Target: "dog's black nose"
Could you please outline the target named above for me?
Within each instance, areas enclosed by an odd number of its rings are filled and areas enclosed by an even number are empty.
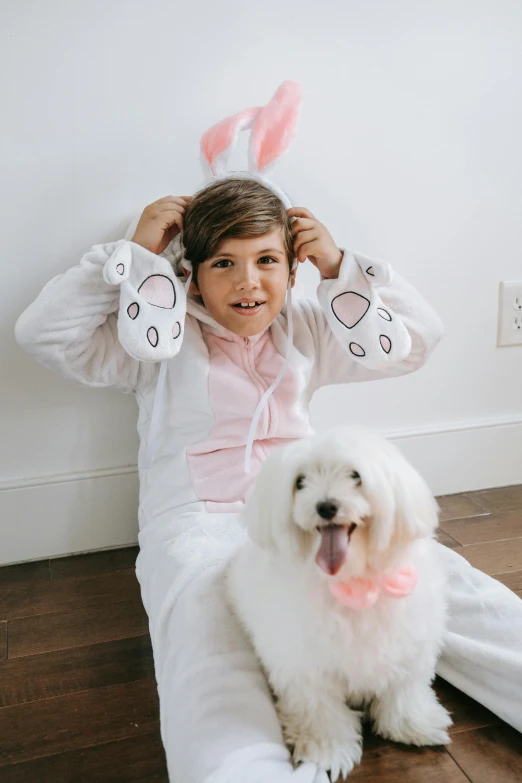
[[[322,519],[329,520],[333,519],[337,513],[338,509],[338,505],[334,502],[330,500],[326,500],[317,503],[316,508],[317,512]]]

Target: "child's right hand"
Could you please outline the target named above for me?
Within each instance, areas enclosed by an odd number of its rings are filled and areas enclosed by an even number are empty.
[[[161,254],[173,239],[179,234],[183,227],[183,217],[186,209],[193,197],[179,197],[167,196],[156,201],[146,207],[143,211],[131,241],[144,247],[155,254]]]

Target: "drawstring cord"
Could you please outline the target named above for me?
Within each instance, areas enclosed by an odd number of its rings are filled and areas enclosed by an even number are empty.
[[[292,290],[291,279],[289,279],[287,294],[287,306],[288,338],[286,354],[282,367],[275,380],[262,396],[257,406],[252,419],[247,439],[245,456],[244,471],[247,475],[251,473],[251,460],[256,430],[261,416],[266,405],[269,399],[281,381],[285,373],[290,361],[290,357],[293,344],[293,328],[292,305]]]

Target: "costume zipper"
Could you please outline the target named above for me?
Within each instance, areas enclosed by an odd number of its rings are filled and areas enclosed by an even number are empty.
[[[268,400],[266,404],[267,404],[267,417],[268,421],[267,428],[267,437],[270,432],[272,427],[272,415],[270,405],[270,400]],[[265,382],[261,375],[256,372],[257,378],[262,388],[262,394],[269,388],[269,384]],[[250,357],[250,340],[247,336],[243,338],[247,353]],[[253,373],[251,372],[249,367],[250,374],[253,376]]]

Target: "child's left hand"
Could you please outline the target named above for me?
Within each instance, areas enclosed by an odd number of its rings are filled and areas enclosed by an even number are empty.
[[[296,207],[290,209],[286,212],[290,218],[294,218],[291,228],[294,239],[294,252],[297,259],[301,264],[307,258],[314,264],[324,278],[337,278],[343,254],[336,245],[328,229],[314,217],[310,211],[304,208]]]

